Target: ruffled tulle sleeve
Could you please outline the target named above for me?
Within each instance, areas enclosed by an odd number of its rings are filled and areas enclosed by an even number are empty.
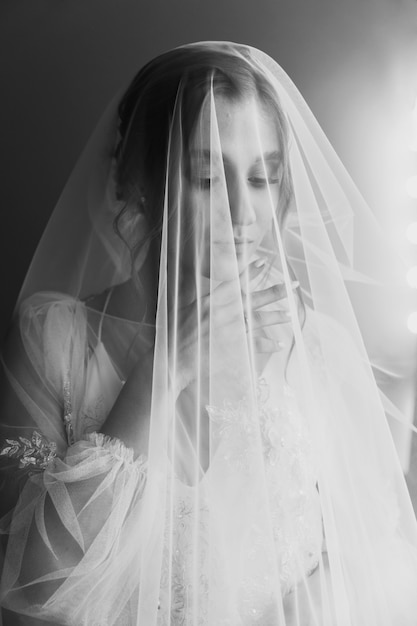
[[[146,463],[143,458],[133,459],[132,452],[119,441],[95,433],[69,447],[64,460],[56,459],[44,473],[32,476],[27,482],[15,511],[10,530],[8,549],[3,575],[3,604],[8,610],[58,624],[85,625],[123,623],[123,615],[129,612],[132,578],[128,555],[132,553],[132,520],[138,512],[146,480]],[[120,592],[118,604],[114,603],[113,592],[116,575]]]
[[[91,344],[85,306],[77,300],[50,294],[39,294],[23,304],[18,325],[12,331],[3,361],[2,383],[4,400],[0,426],[2,506],[4,515],[0,528],[7,539],[7,549],[4,560],[1,591],[6,623],[20,623],[16,615],[23,615],[22,623],[30,625],[33,618],[55,624],[105,624],[112,613],[111,623],[122,623],[131,592],[129,581],[131,570],[126,566],[132,515],[137,514],[146,481],[146,463],[144,458],[133,459],[133,452],[119,441],[95,432],[87,434],[85,424],[86,396],[91,401],[91,389],[86,392]],[[117,570],[118,580],[126,579],[118,604],[109,609],[105,601]],[[91,603],[90,590],[96,601]],[[99,582],[100,592],[94,591]]]
[[[69,381],[78,397],[82,397],[85,353],[87,349],[86,328],[86,316],[81,303],[59,294],[35,294],[22,304],[17,318],[9,334],[2,357],[0,377],[1,395],[0,422],[0,472],[2,493],[0,517],[12,509],[29,475],[44,470],[55,456],[61,457],[65,455],[68,443],[64,419],[65,415],[64,386]]]

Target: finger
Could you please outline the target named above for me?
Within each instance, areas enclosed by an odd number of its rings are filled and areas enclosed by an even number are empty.
[[[253,346],[255,353],[264,354],[268,354],[275,353],[280,351],[284,348],[284,344],[282,342],[269,338],[258,336],[253,337]]]
[[[266,266],[266,259],[259,257],[243,268],[240,274],[240,278],[242,283],[242,279],[252,280],[258,276],[262,273]]]
[[[267,267],[265,259],[258,258],[243,269],[239,276],[241,286],[244,293],[254,289],[256,284],[259,284],[265,275],[265,271]]]
[[[257,309],[287,297],[287,289],[285,283],[278,283],[268,288],[261,290],[253,292],[247,296],[247,300],[249,301],[252,308]],[[293,281],[291,284],[292,289],[295,290],[299,285],[298,281]]]
[[[255,310],[251,312],[251,314],[246,317],[249,328],[255,329],[259,329],[264,327],[287,323],[291,320],[291,316],[290,312],[286,310],[264,311]]]
[[[262,258],[259,258],[254,261],[248,266],[248,277],[250,281],[254,280],[255,279],[265,270],[266,264],[266,260]]]

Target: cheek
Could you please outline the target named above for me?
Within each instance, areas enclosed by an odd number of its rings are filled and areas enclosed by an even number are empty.
[[[207,243],[212,239],[223,239],[228,237],[232,237],[231,233],[233,228],[231,210],[227,194],[223,188],[219,187],[214,187],[211,192],[196,192],[193,196],[193,207],[196,218],[196,222]]]
[[[270,193],[267,191],[257,198],[256,207],[256,219],[258,226],[260,236],[263,235],[272,228],[273,214],[277,214],[277,212],[279,201],[279,194],[277,188],[272,188]]]
[[[215,189],[210,192],[205,190],[193,189],[189,189],[183,195],[183,204],[185,211],[184,213],[187,219],[192,217],[201,224],[206,223],[208,224],[210,220],[210,213],[212,213],[213,219],[222,216],[229,215],[227,199],[225,203],[225,194],[220,190]]]
[[[206,195],[199,190],[188,189],[183,193],[182,204],[182,211],[181,222],[185,228],[195,233],[200,232],[206,228],[206,219],[209,214],[210,208],[210,203],[205,196]]]

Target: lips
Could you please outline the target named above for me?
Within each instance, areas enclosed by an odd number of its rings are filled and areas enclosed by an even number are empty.
[[[251,240],[247,238],[234,238],[234,244],[237,245],[249,245],[253,243],[253,240]]]
[[[250,245],[255,241],[250,239],[242,238],[234,238],[233,241],[233,245],[238,246]],[[215,241],[214,240],[213,245],[224,245],[222,246],[232,245],[232,241]]]

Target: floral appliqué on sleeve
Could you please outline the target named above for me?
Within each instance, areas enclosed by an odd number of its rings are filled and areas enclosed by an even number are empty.
[[[20,469],[27,469],[40,471],[45,470],[56,456],[56,446],[55,442],[50,442],[42,435],[34,430],[30,439],[23,437],[18,437],[18,439],[6,439],[4,444],[0,448],[0,456],[4,456],[18,460]]]

